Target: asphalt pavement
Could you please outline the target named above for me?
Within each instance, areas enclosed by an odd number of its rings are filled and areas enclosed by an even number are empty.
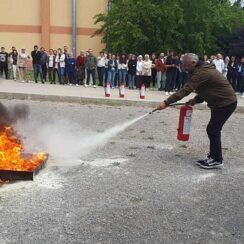
[[[29,151],[44,150],[51,154],[45,168],[36,176],[33,182],[21,182],[3,185],[0,189],[0,244],[15,243],[33,244],[60,243],[113,244],[196,243],[209,244],[224,243],[229,244],[244,243],[244,180],[244,153],[243,148],[244,123],[243,113],[235,113],[226,124],[222,134],[225,165],[221,170],[202,170],[195,164],[196,160],[205,156],[209,146],[205,130],[210,116],[209,110],[194,109],[192,121],[190,142],[180,142],[176,139],[179,110],[172,108],[145,117],[119,133],[109,137],[116,130],[117,126],[147,113],[150,109],[144,106],[97,105],[60,102],[9,100],[1,99],[4,105],[11,106],[17,103],[24,103],[30,106],[30,118],[26,121],[20,121],[15,127]],[[47,88],[52,85],[17,84],[16,94],[21,88],[45,91],[51,93]],[[90,90],[83,88],[54,86],[53,90],[68,89],[78,93]]]

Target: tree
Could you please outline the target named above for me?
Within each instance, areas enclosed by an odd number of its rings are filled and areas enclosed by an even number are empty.
[[[95,16],[95,23],[101,23],[101,28],[94,34],[99,34],[104,33],[103,42],[107,44],[108,50],[113,52],[140,53],[146,53],[159,52],[167,50],[174,50],[179,52],[183,52],[187,50],[201,54],[217,52],[224,44],[219,42],[223,36],[230,36],[242,25],[244,25],[244,16],[243,11],[237,3],[232,6],[228,0],[169,0],[112,0],[113,8],[106,14],[99,14]]]

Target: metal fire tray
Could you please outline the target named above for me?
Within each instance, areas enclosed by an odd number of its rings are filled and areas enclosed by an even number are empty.
[[[47,159],[42,161],[33,171],[24,171],[6,170],[0,169],[0,179],[3,180],[15,181],[19,180],[28,181],[34,180],[34,176],[43,168],[45,167],[45,164],[48,158]],[[32,154],[28,154],[27,153],[23,154],[24,157],[28,157]]]

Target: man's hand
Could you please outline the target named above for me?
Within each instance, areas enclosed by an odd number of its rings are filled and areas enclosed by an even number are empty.
[[[161,102],[157,108],[157,110],[162,110],[166,108],[168,106],[164,103],[166,102],[162,102],[162,104]]]
[[[185,105],[188,105],[193,106],[197,103],[195,99],[191,99],[185,103],[187,104]]]

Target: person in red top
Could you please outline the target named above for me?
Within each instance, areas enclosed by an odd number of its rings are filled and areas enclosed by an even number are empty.
[[[156,61],[155,64],[155,68],[157,71],[157,82],[158,90],[161,91],[165,88],[166,74],[166,67],[164,57],[164,53],[161,53],[159,57]]]
[[[83,85],[83,81],[85,77],[85,55],[84,51],[81,51],[79,56],[77,57],[76,62],[77,76],[77,80],[78,84]]]

